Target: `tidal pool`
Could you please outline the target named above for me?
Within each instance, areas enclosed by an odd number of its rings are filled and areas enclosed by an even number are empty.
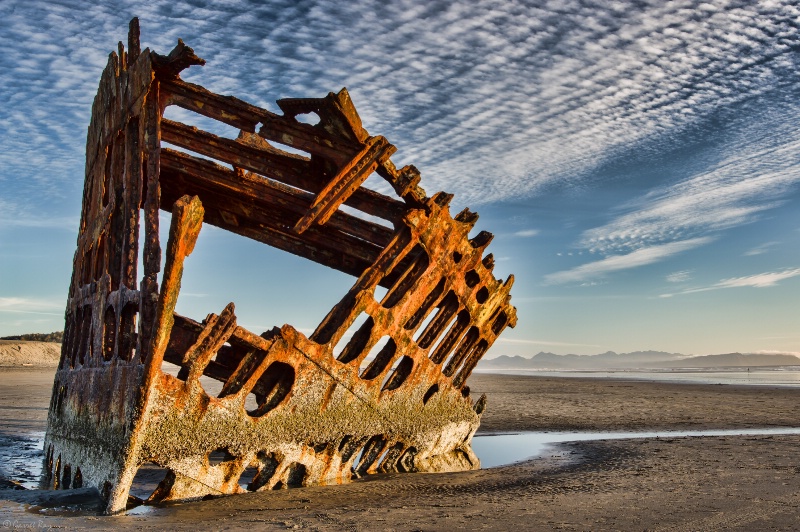
[[[781,428],[699,430],[689,431],[612,432],[529,432],[498,434],[480,434],[473,437],[472,448],[480,460],[482,468],[496,467],[538,457],[545,453],[548,447],[558,443],[576,441],[645,438],[674,438],[678,437],[776,435],[800,434],[800,428]]]

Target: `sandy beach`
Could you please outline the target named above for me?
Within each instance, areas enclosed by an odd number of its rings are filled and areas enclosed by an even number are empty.
[[[140,507],[133,514],[111,517],[92,515],[91,508],[81,509],[53,496],[49,502],[31,491],[0,491],[0,523],[4,528],[137,529],[236,530],[240,529],[379,530],[722,530],[800,530],[800,436],[772,435],[614,440],[570,443],[555,445],[544,456],[506,466],[462,473],[376,476],[341,486],[321,486],[248,494],[158,508]],[[479,433],[502,433],[524,431],[627,431],[800,426],[800,388],[687,384],[617,380],[476,374],[469,380],[474,398],[485,392],[490,400]],[[54,368],[1,368],[0,373],[0,433],[9,453],[21,451],[44,430]]]

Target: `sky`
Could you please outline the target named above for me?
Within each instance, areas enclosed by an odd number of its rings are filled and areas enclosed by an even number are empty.
[[[332,1],[150,0],[146,2],[3,0],[0,4],[0,272],[0,336],[62,330],[80,211],[87,127],[100,73],[134,15],[140,18],[142,46],[166,55],[181,38],[208,62],[184,72],[182,78],[278,112],[275,100],[287,97],[319,97],[347,86],[367,130],[396,144],[395,165],[415,164],[429,195],[441,189],[454,194],[452,213],[466,206],[482,215],[475,229],[494,232],[495,275],[516,277],[511,299],[518,312],[518,327],[506,331],[486,356],[618,352],[656,350],[698,355],[731,352],[800,353],[800,209],[800,6],[797,2],[691,1]],[[177,311],[199,320],[235,301],[240,324],[258,333],[288,323],[309,334],[354,281],[352,277],[205,225],[194,253],[188,260]]]

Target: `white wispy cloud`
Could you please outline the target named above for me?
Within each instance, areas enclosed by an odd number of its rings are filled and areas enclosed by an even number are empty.
[[[584,233],[581,244],[593,252],[606,253],[637,248],[642,246],[725,230],[755,220],[760,213],[781,204],[783,196],[800,181],[800,136],[791,142],[775,146],[776,139],[762,139],[763,143],[747,146],[744,140],[734,145],[739,152],[731,155],[708,171],[680,182],[653,190],[632,204],[631,211],[618,217],[606,225],[588,230]]]
[[[673,242],[642,248],[624,255],[614,255],[567,270],[545,275],[546,284],[560,284],[581,282],[605,275],[612,272],[640,267],[661,261],[671,256],[708,243],[713,239],[709,237],[700,237],[681,241]]]
[[[778,242],[767,242],[749,250],[744,253],[744,256],[754,256],[761,255],[767,253],[770,249],[779,244]]]
[[[513,236],[520,237],[532,237],[538,235],[540,231],[536,229],[526,229],[528,230],[523,230],[515,232]]]
[[[670,243],[705,238],[704,244],[719,238],[724,231],[759,220],[765,212],[785,203],[789,194],[800,185],[800,135],[786,124],[773,130],[759,126],[745,128],[729,139],[724,151],[718,152],[719,160],[704,171],[675,183],[660,186],[619,208],[622,212],[606,224],[584,231],[577,245],[594,254],[617,256]],[[751,255],[763,253],[776,243],[770,242],[745,253]],[[791,116],[800,118],[800,113],[790,112]]]
[[[661,295],[661,297],[671,297],[675,295],[681,295],[722,289],[750,287],[755,288],[775,287],[779,282],[793,277],[800,276],[800,268],[794,268],[771,272],[766,272],[747,276],[724,279],[710,286],[693,288],[674,293],[669,293]]]
[[[720,281],[714,286],[721,288],[752,287],[756,287],[761,288],[774,286],[780,281],[800,275],[800,268],[795,268],[777,272],[767,272],[749,276],[733,278]]]
[[[0,227],[7,228],[24,227],[54,229],[64,230],[72,233],[76,232],[79,226],[79,218],[76,216],[51,216],[45,208],[43,212],[31,212],[26,208],[5,202],[0,198]]]
[[[674,272],[666,276],[666,280],[671,283],[676,283],[685,282],[691,279],[691,271],[687,270],[680,271]]]
[[[65,302],[59,301],[18,297],[0,297],[0,312],[22,314],[37,314],[59,316],[63,316],[63,309]]]
[[[792,351],[770,350],[758,350],[752,354],[779,355],[790,355],[800,357],[800,351]]]
[[[598,344],[590,344],[569,342],[532,339],[521,339],[501,337],[496,340],[496,343],[520,345],[532,345],[555,346],[568,346],[591,347],[602,347]]]
[[[161,0],[135,5],[120,1],[101,5],[85,0],[68,5],[38,0],[11,0],[0,4],[0,73],[0,125],[6,133],[0,143],[1,179],[29,192],[65,195],[68,179],[81,179],[84,134],[100,70],[134,14],[142,18],[143,44],[166,54],[180,36],[209,62],[203,69],[192,69],[184,76],[218,92],[231,93],[272,109],[276,98],[321,95],[348,85],[369,131],[386,135],[401,148],[395,158],[401,163],[412,162],[423,170],[424,187],[454,191],[463,203],[481,203],[532,194],[548,183],[579,180],[592,169],[643,142],[670,138],[714,111],[796,81],[794,53],[800,10],[794,1],[743,3],[734,0],[588,3],[573,1],[534,5],[476,0],[455,2],[367,1],[347,3],[319,0],[299,4]]]

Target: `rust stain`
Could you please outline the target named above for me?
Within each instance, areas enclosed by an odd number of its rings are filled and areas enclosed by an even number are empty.
[[[411,165],[397,169],[389,159],[396,150],[384,137],[368,135],[346,90],[320,98],[279,100],[280,115],[179,79],[182,69],[205,62],[181,41],[167,57],[140,48],[138,20],[132,20],[126,49],[111,54],[95,99],[87,139],[87,160],[81,221],[67,308],[61,362],[55,378],[48,423],[44,485],[55,488],[97,486],[107,501],[107,513],[118,513],[137,500],[129,493],[140,468],[161,468],[162,477],[145,500],[151,503],[321,483],[337,483],[380,471],[456,471],[480,467],[470,445],[486,403],[484,396],[473,404],[466,381],[478,362],[506,327],[514,327],[517,317],[509,293],[514,277],[501,281],[493,277],[493,255],[483,253],[493,237],[487,231],[468,237],[478,217],[467,209],[452,217],[448,205],[452,196],[441,191],[429,197],[420,186],[420,172]],[[288,324],[259,335],[237,326],[234,304],[199,321],[175,313],[184,265],[205,222],[354,276],[353,286],[308,338]],[[177,106],[241,130],[237,139],[229,139],[162,117],[169,106]],[[385,195],[361,186],[373,172],[389,182],[396,196]],[[159,239],[159,209],[173,213],[165,249]],[[313,126],[296,119],[309,112],[320,120]],[[218,391],[209,393],[202,382],[218,382]],[[343,204],[367,216],[344,213]]]

